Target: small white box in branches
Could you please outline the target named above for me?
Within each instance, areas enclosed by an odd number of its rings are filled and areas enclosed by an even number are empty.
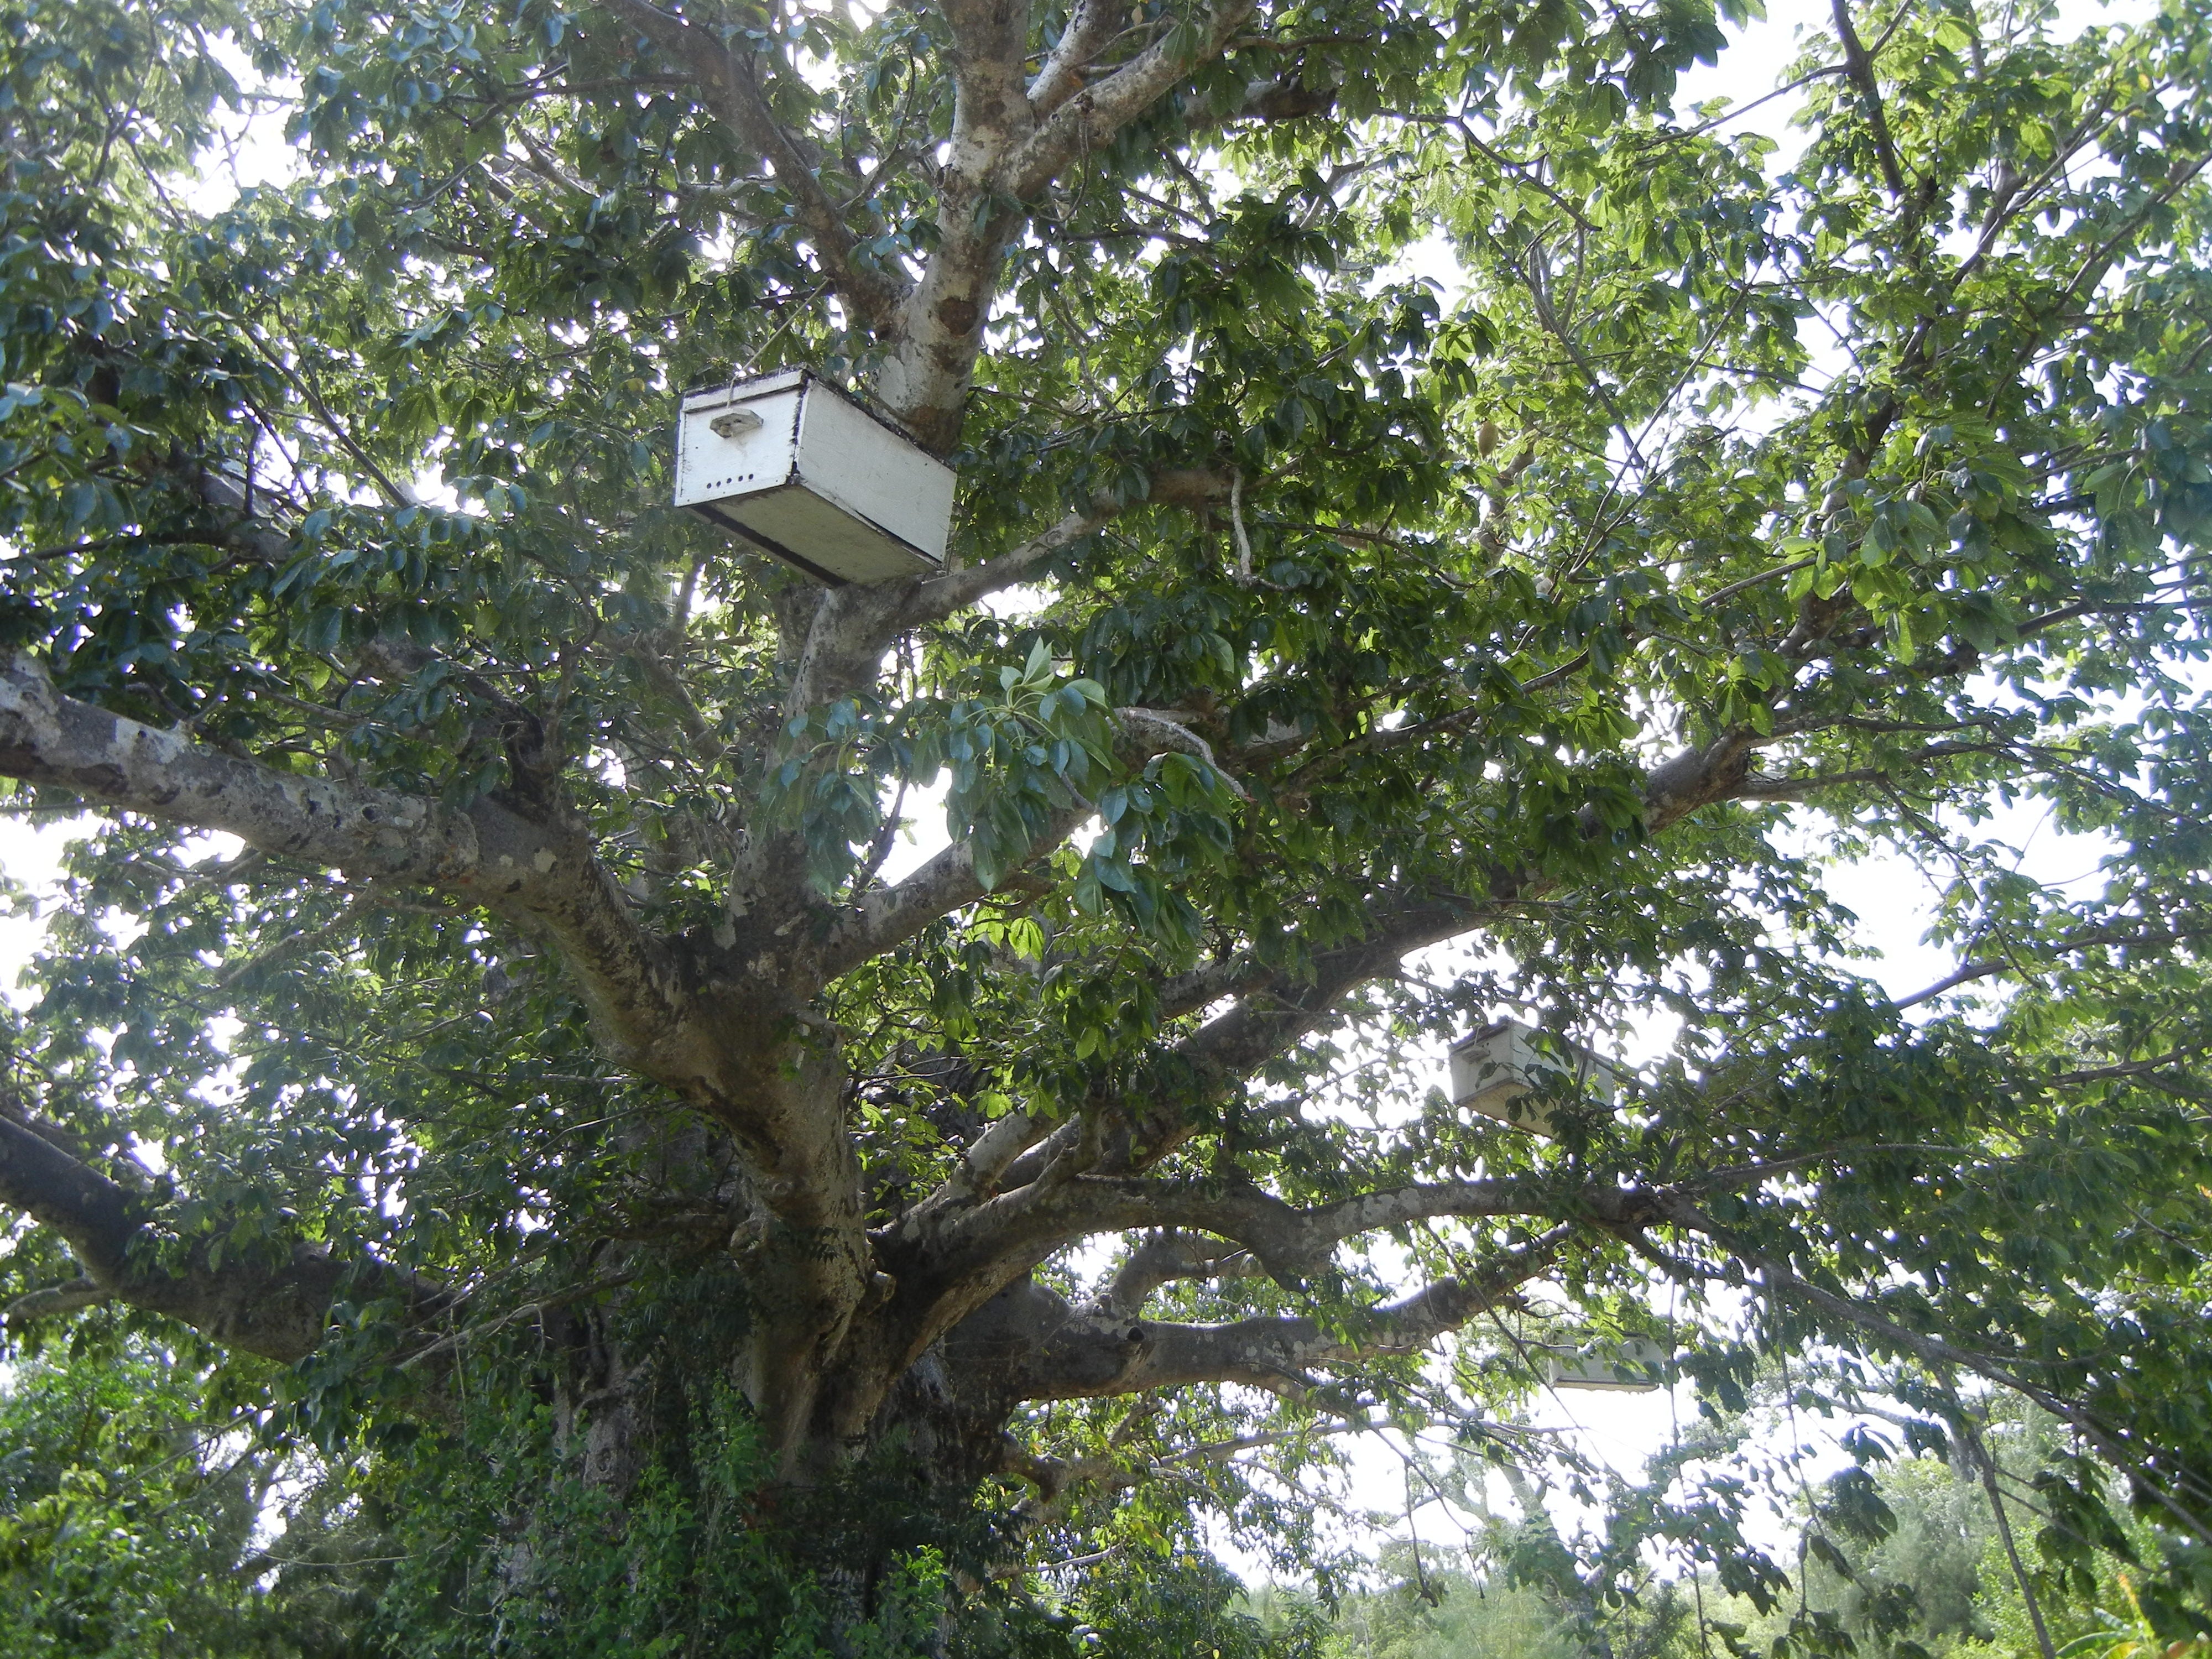
[[[1588,1050],[1569,1045],[1565,1051],[1538,1047],[1536,1029],[1509,1018],[1487,1025],[1452,1044],[1448,1054],[1452,1103],[1536,1134],[1552,1137],[1557,1127],[1551,1105],[1537,1096],[1538,1072],[1566,1073],[1576,1085],[1591,1090],[1608,1103],[1619,1098],[1619,1074],[1612,1066]]]
[[[1613,1341],[1599,1341],[1579,1347],[1558,1346],[1543,1349],[1547,1383],[1553,1388],[1624,1392],[1656,1391],[1667,1379],[1672,1357],[1660,1344],[1641,1337]]]
[[[748,381],[690,392],[681,401],[678,434],[675,501],[830,586],[933,574],[942,568],[952,509],[955,473],[890,424],[806,369],[796,368]]]

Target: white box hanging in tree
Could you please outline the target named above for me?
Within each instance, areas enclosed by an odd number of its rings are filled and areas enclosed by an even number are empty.
[[[1493,1022],[1452,1044],[1448,1054],[1451,1103],[1534,1133],[1551,1138],[1558,1130],[1550,1103],[1535,1095],[1535,1071],[1564,1072],[1609,1102],[1619,1098],[1620,1076],[1612,1066],[1590,1052],[1571,1046],[1565,1057],[1536,1045],[1536,1029],[1510,1018]]]
[[[679,408],[674,505],[685,507],[831,586],[935,573],[943,564],[953,501],[955,472],[843,392],[802,368],[685,394]]]
[[[1650,1339],[1631,1338],[1612,1342],[1601,1341],[1581,1346],[1550,1346],[1540,1351],[1546,1357],[1546,1380],[1552,1388],[1625,1392],[1656,1391],[1667,1379],[1672,1359],[1668,1351]]]

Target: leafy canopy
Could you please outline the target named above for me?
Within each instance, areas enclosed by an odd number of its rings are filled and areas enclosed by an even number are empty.
[[[1166,1556],[1207,1513],[1286,1565],[1327,1564],[1341,1540],[1304,1490],[1350,1429],[1422,1431],[1521,1481],[1565,1479],[1607,1516],[1599,1534],[1540,1543],[1563,1607],[1630,1594],[1655,1550],[1747,1601],[1803,1652],[1840,1643],[1753,1541],[1741,1413],[1764,1364],[1817,1358],[1823,1407],[1902,1412],[1905,1450],[1938,1449],[2005,1389],[2062,1423],[2034,1471],[2046,1591],[2132,1563],[2160,1635],[2195,1633],[2212,1446],[2203,1340],[2211,730],[2205,699],[2212,21],[2179,0],[2139,26],[2061,29],[2051,5],[1903,0],[1806,35],[1796,156],[1675,88],[1746,7],[1449,0],[901,5],[19,0],[0,21],[0,764],[26,814],[91,809],[11,1042],[0,1146],[15,1413],[81,1413],[58,1469],[7,1480],[6,1571],[83,1570],[161,1607],[290,1517],[265,1566],[307,1625],[399,1651],[814,1650],[925,1640],[1063,1643],[1089,1617],[1133,1653],[1224,1626],[1220,1582]],[[959,468],[947,572],[830,593],[667,505],[676,393],[793,363],[845,383]],[[1661,1340],[1713,1419],[1632,1487],[1570,1469],[1525,1423],[1546,1344]],[[128,1462],[115,1437],[157,1418],[276,1482],[197,1506],[144,1567],[39,1529]],[[1865,978],[1828,869],[1881,856],[1919,863],[1957,973],[1904,1001]],[[1422,1093],[1420,1056],[1504,1011],[1539,1026],[1547,1138]],[[209,208],[190,182],[239,132],[283,127],[294,170]],[[1857,1470],[1820,1498],[1838,1574],[1890,1524]],[[2041,818],[2096,850],[2086,880],[2039,880],[2003,835]],[[1607,1098],[1575,1048],[1670,1028],[1673,1048]],[[1111,1575],[1049,1617],[1018,1599],[1038,1564],[1080,1559]],[[89,1613],[25,1651],[108,1651],[137,1614]],[[940,826],[949,851],[894,863],[902,815]]]

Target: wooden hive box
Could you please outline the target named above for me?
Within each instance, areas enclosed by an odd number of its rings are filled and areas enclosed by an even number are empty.
[[[1601,1341],[1579,1347],[1552,1346],[1543,1350],[1547,1380],[1552,1388],[1623,1392],[1656,1391],[1667,1377],[1671,1356],[1660,1344],[1642,1337],[1614,1341]]]
[[[802,368],[686,393],[679,407],[675,501],[830,586],[933,574],[944,565],[956,479],[953,471],[842,392]]]
[[[1534,1133],[1551,1137],[1556,1127],[1550,1106],[1533,1094],[1531,1078],[1534,1070],[1575,1070],[1578,1080],[1591,1085],[1607,1100],[1619,1097],[1619,1078],[1614,1067],[1589,1051],[1577,1048],[1564,1058],[1537,1048],[1535,1029],[1510,1018],[1488,1024],[1452,1044],[1448,1054],[1452,1103]]]

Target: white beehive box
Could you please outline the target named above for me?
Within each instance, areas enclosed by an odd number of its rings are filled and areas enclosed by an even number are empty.
[[[1552,1136],[1557,1128],[1549,1105],[1532,1092],[1531,1076],[1538,1069],[1556,1072],[1571,1067],[1580,1083],[1595,1085],[1599,1094],[1610,1101],[1619,1095],[1618,1078],[1613,1067],[1588,1051],[1575,1048],[1566,1059],[1536,1048],[1534,1029],[1518,1021],[1505,1018],[1482,1028],[1452,1045],[1448,1055],[1452,1103],[1539,1135]]]
[[[1618,1341],[1594,1343],[1579,1348],[1560,1346],[1544,1349],[1547,1383],[1553,1388],[1626,1392],[1645,1392],[1656,1390],[1666,1379],[1671,1356],[1660,1344],[1646,1339],[1636,1338]]]
[[[690,509],[831,586],[935,573],[944,562],[956,480],[953,471],[838,390],[801,368],[688,394],[682,398],[678,430],[675,505]]]

